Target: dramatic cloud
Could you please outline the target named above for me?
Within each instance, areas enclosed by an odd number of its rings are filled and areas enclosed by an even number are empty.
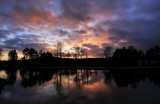
[[[38,49],[36,50],[43,49],[47,49],[49,45],[50,44],[44,43],[40,43],[39,41],[39,37],[34,35],[26,34],[23,35],[25,36],[19,36],[8,39],[8,38],[4,40],[3,41],[1,45],[0,43],[0,45],[2,48],[15,49],[23,51],[21,50],[25,48],[23,47],[33,48]]]
[[[103,56],[103,50],[106,46],[110,46],[114,48],[131,45],[135,46],[137,48],[145,50],[157,44],[160,45],[160,40],[159,42],[160,34],[160,21],[158,21],[160,18],[160,1],[158,0],[121,0],[44,0],[0,0],[0,40],[0,44],[1,48],[15,48],[21,50],[26,47],[33,47],[37,49],[48,49],[53,50],[57,41],[62,41],[65,45],[65,50],[71,49],[73,47],[87,47],[89,50],[91,56]]]

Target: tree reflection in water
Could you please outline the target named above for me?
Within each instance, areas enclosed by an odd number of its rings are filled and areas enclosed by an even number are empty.
[[[21,80],[22,78],[21,84],[24,88],[31,87],[33,87],[37,85],[39,86],[53,79],[53,83],[58,93],[61,93],[63,85],[64,77],[66,81],[66,76],[68,80],[68,84],[72,84],[74,83],[79,87],[80,87],[84,84],[88,84],[88,80],[89,76],[93,74],[98,72],[95,70],[81,70],[83,69],[75,70],[76,69],[68,70],[54,70],[38,69],[22,69],[18,72],[20,72]],[[9,85],[13,85],[15,83],[16,79],[17,70],[14,70],[8,69],[6,70],[5,70],[7,74],[7,79],[0,79],[0,91],[2,91],[4,87],[4,86]]]
[[[59,70],[51,69],[20,69],[19,71],[21,78],[21,85],[25,88],[30,87],[39,86],[47,82],[52,81],[52,85],[53,83],[58,94],[60,94],[62,93],[64,84],[73,85],[73,84],[77,86],[77,88],[82,88],[84,84],[85,85],[90,84],[92,84],[97,81],[96,80],[92,81],[88,81],[94,77],[96,77],[98,71],[99,71],[104,74],[104,83],[109,85],[110,83],[114,81],[116,83],[117,87],[122,88],[131,86],[132,88],[136,88],[140,82],[144,82],[147,79],[155,84],[160,85],[160,71],[158,70],[129,70],[131,69],[125,70],[106,70],[108,71],[102,70],[87,70],[77,69],[67,70],[63,69]],[[10,86],[14,85],[15,82],[17,77],[17,70],[15,69],[6,69],[5,72],[7,73],[7,77],[6,79],[0,78],[0,93],[2,93],[4,89],[5,86],[10,85]]]
[[[16,80],[16,69],[11,69],[13,70],[5,70],[6,74],[7,74],[7,78],[6,79],[0,78],[0,93],[2,93],[3,89],[6,85],[12,85],[10,86],[14,85],[14,84]]]

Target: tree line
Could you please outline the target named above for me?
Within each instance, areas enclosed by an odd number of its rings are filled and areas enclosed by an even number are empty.
[[[57,49],[53,51],[53,55],[51,52],[41,50],[39,51],[35,50],[37,49],[31,48],[26,48],[22,50],[23,56],[21,59],[22,60],[27,60],[34,59],[40,57],[58,57],[60,58],[65,57],[69,58],[71,57],[76,59],[81,58],[86,58],[88,57],[88,53],[85,49],[78,47],[74,47],[74,53],[71,53],[69,50],[65,51],[67,50],[62,50],[64,49],[63,47],[63,43],[61,42],[57,42],[56,48]],[[18,54],[16,50],[15,49],[11,49],[8,53],[8,60],[12,61],[16,61],[18,58]],[[3,55],[2,56],[3,51],[0,47],[0,59]]]
[[[160,47],[159,45],[155,45],[155,46],[149,49],[145,52],[144,52],[141,50],[136,49],[134,46],[125,47],[119,48],[115,50],[112,56],[114,58],[129,58],[144,57],[160,57]],[[112,47],[106,47],[104,51],[104,55],[106,58],[110,58],[111,57],[111,53],[113,49]]]
[[[57,43],[57,48],[56,53],[55,51],[53,55],[51,55],[53,54],[47,51],[40,50],[39,52],[33,48],[27,48],[23,49],[22,54],[23,52],[23,58],[22,56],[21,60],[27,60],[34,59],[40,57],[53,57],[51,56],[62,58],[62,56],[64,57],[68,57],[68,58],[72,56],[72,57],[76,58],[80,58],[84,57],[87,58],[88,53],[83,49],[79,47],[75,47],[75,53],[73,54],[72,55],[69,51],[65,53],[63,51],[62,53],[63,45],[62,43]],[[127,58],[144,57],[158,57],[156,56],[160,57],[160,46],[157,45],[144,52],[141,50],[136,49],[134,46],[124,47],[116,49],[113,53],[112,58]],[[16,50],[15,49],[11,49],[8,53],[8,60],[12,61],[16,61],[18,58],[18,54]],[[111,53],[113,49],[112,47],[106,47],[104,50],[104,56],[107,58],[111,58]],[[0,47],[0,57],[2,57],[2,53],[3,51]]]

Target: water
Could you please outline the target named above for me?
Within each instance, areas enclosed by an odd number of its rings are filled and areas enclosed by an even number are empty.
[[[140,70],[136,69],[136,70],[131,69],[125,70],[89,70],[77,69],[67,70],[63,69],[59,70],[53,69],[8,69],[4,70],[0,70],[0,104],[160,104],[160,70]]]

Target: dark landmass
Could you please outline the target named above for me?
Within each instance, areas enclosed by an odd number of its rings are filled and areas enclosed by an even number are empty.
[[[73,58],[69,58],[70,56],[68,52],[68,58],[63,58],[61,48],[59,49],[57,49],[57,53],[54,57],[52,54],[53,53],[42,51],[42,50],[39,52],[32,48],[25,48],[22,53],[23,53],[24,57],[19,60],[17,60],[18,57],[15,49],[13,49],[8,53],[9,59],[8,61],[0,61],[0,66],[1,68],[16,67],[46,67],[65,68],[97,68],[114,67],[112,68],[119,67],[160,67],[160,46],[157,45],[152,48],[151,48],[144,53],[143,51],[139,50],[132,46],[119,48],[120,49],[116,49],[112,56],[110,55],[111,53],[112,48],[110,47],[106,47],[106,49],[104,51],[104,56],[107,58],[88,58],[87,55],[89,55],[85,52],[86,57],[85,58],[84,57],[84,55],[82,59],[82,51],[80,51],[80,48],[78,48],[78,49],[74,55],[71,55],[75,57]]]
[[[78,67],[82,68],[93,67],[93,68],[98,67],[160,67],[160,58],[158,57],[145,57],[127,58],[96,58],[78,59],[64,58],[46,57],[40,57],[38,58],[29,60],[25,60],[9,61],[2,61],[0,62],[0,66],[1,68],[14,67],[52,67],[67,68],[67,67],[71,68]]]

